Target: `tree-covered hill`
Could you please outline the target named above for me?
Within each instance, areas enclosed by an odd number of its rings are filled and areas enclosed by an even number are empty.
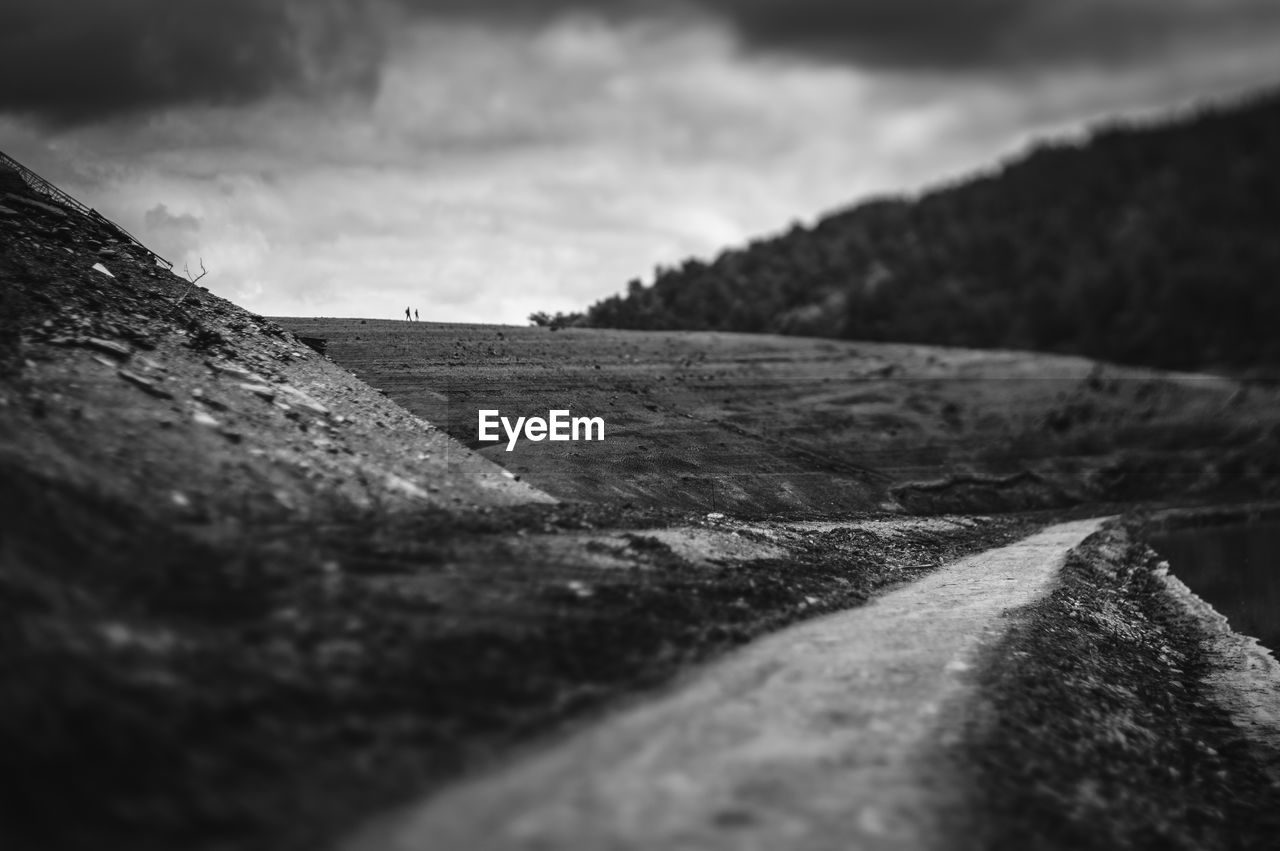
[[[1142,126],[1114,124],[1099,128],[1085,141],[1045,143],[994,171],[913,197],[871,200],[779,236],[724,252],[711,263],[690,259],[676,269],[659,269],[653,286],[632,282],[626,294],[599,301],[581,317],[559,317],[595,326],[654,329],[704,329],[801,334],[869,340],[1048,350],[1169,368],[1218,368],[1243,370],[1280,361],[1280,91]]]

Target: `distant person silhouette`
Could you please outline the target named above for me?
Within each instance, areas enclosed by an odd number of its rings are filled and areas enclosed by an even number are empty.
[[[413,314],[414,321],[419,321],[419,314],[417,309],[414,309]]]
[[[406,321],[409,321],[411,317],[410,316],[410,308],[406,306],[405,315],[406,317]]]

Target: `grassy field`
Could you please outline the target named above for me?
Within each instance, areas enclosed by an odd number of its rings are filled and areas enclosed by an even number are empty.
[[[1218,377],[1103,365],[1083,358],[755,335],[532,328],[347,319],[279,319],[290,331],[327,340],[328,356],[412,411],[553,496],[746,514],[825,514],[856,510],[999,510],[1150,498],[1270,494],[1278,477],[1269,460],[1280,446],[1280,397],[1273,389]],[[477,412],[484,407],[513,416],[545,416],[550,408],[606,419],[606,441],[485,445],[477,441]]]

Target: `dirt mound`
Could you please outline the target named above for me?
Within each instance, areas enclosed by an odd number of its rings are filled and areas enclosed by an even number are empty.
[[[244,310],[171,273],[115,229],[73,209],[59,207],[32,194],[23,198],[22,212],[0,215],[2,302],[0,320],[7,344],[0,354],[0,461],[114,493],[122,499],[147,501],[183,522],[213,523],[257,517],[315,519],[333,511],[394,511],[426,506],[468,509],[549,500],[326,360],[280,326]]]

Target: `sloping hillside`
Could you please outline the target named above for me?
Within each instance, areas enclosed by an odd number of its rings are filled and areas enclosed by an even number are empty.
[[[283,318],[277,321],[299,334],[326,338],[332,359],[526,481],[561,499],[751,515],[824,515],[870,510],[917,512],[1011,510],[1142,499],[1233,498],[1275,495],[1280,470],[1280,391],[1225,378],[1101,364],[1081,357],[709,332],[677,333],[436,324],[370,320]],[[605,441],[577,442],[478,441],[478,410],[497,410],[512,418],[562,409],[605,420]]]
[[[331,846],[362,818],[477,768],[518,743],[782,624],[865,601],[874,591],[1019,534],[1032,523],[1019,517],[843,522],[820,529],[758,526],[658,509],[561,504],[392,402],[276,324],[193,287],[110,222],[59,195],[36,193],[16,172],[0,170],[0,745],[9,792],[0,799],[0,847],[17,851],[313,850]]]
[[[1280,338],[1273,331],[1280,308],[1280,182],[1280,95],[1275,94],[1143,126],[1112,125],[1097,129],[1087,141],[1046,143],[993,171],[911,198],[875,199],[769,239],[659,272],[651,287],[634,281],[627,292],[592,305],[582,320],[593,326],[640,329],[697,329],[786,333],[855,339],[1051,351],[1167,368],[1223,368],[1237,370],[1280,365]]]
[[[213,295],[164,268],[147,251],[109,223],[8,184],[0,214],[5,250],[0,257],[0,325],[2,329],[0,459],[9,476],[89,483],[105,499],[132,497],[145,486],[157,510],[173,519],[322,517],[326,512],[431,506],[496,505],[547,500],[352,378],[277,325]]]

